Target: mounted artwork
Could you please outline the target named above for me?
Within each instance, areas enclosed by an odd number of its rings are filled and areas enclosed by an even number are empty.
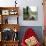
[[[2,15],[9,15],[9,10],[2,10]]]
[[[32,7],[27,6],[26,8],[23,8],[23,20],[37,20],[38,12],[37,7],[35,6],[30,6]]]

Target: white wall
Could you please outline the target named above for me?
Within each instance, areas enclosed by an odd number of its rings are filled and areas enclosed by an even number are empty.
[[[1,7],[5,7],[14,6],[15,5],[14,1],[16,0],[0,0],[0,5]]]
[[[22,26],[43,26],[43,11],[42,0],[17,0],[19,7],[19,16],[20,14],[19,19],[19,24]],[[36,21],[23,21],[23,11],[22,13],[23,9],[22,11],[23,7],[26,7],[27,5],[30,6],[34,6],[38,7],[38,20]],[[16,0],[0,0],[0,6],[4,7],[5,6],[6,7],[11,6],[15,6],[15,5],[14,1]]]

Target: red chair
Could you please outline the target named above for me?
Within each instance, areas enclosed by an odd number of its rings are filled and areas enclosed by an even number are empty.
[[[36,33],[33,31],[34,30],[30,28],[28,29],[27,30],[25,33],[24,37],[22,39],[21,46],[27,46],[25,42],[25,39],[29,39],[27,38],[34,36],[35,37],[37,37]],[[38,42],[35,46],[40,46],[42,45]],[[37,39],[38,38],[36,38],[36,39]]]

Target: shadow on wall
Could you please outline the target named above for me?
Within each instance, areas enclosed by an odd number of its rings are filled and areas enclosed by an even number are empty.
[[[33,32],[36,32],[38,38],[41,43],[43,42],[43,35],[42,31],[43,33],[42,26],[21,26],[20,28],[19,35],[20,43],[22,39],[26,30],[29,28],[31,28],[35,31]]]

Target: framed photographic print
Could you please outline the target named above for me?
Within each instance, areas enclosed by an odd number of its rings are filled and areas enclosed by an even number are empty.
[[[12,15],[16,15],[17,13],[17,11],[15,10],[10,10],[10,13],[8,14]]]
[[[37,20],[38,13],[37,8],[36,6],[30,6],[32,7],[27,6],[26,8],[23,8],[23,20]]]
[[[9,10],[2,10],[2,15],[9,15]]]
[[[18,13],[16,12],[11,11],[10,14],[11,15],[16,15]]]

